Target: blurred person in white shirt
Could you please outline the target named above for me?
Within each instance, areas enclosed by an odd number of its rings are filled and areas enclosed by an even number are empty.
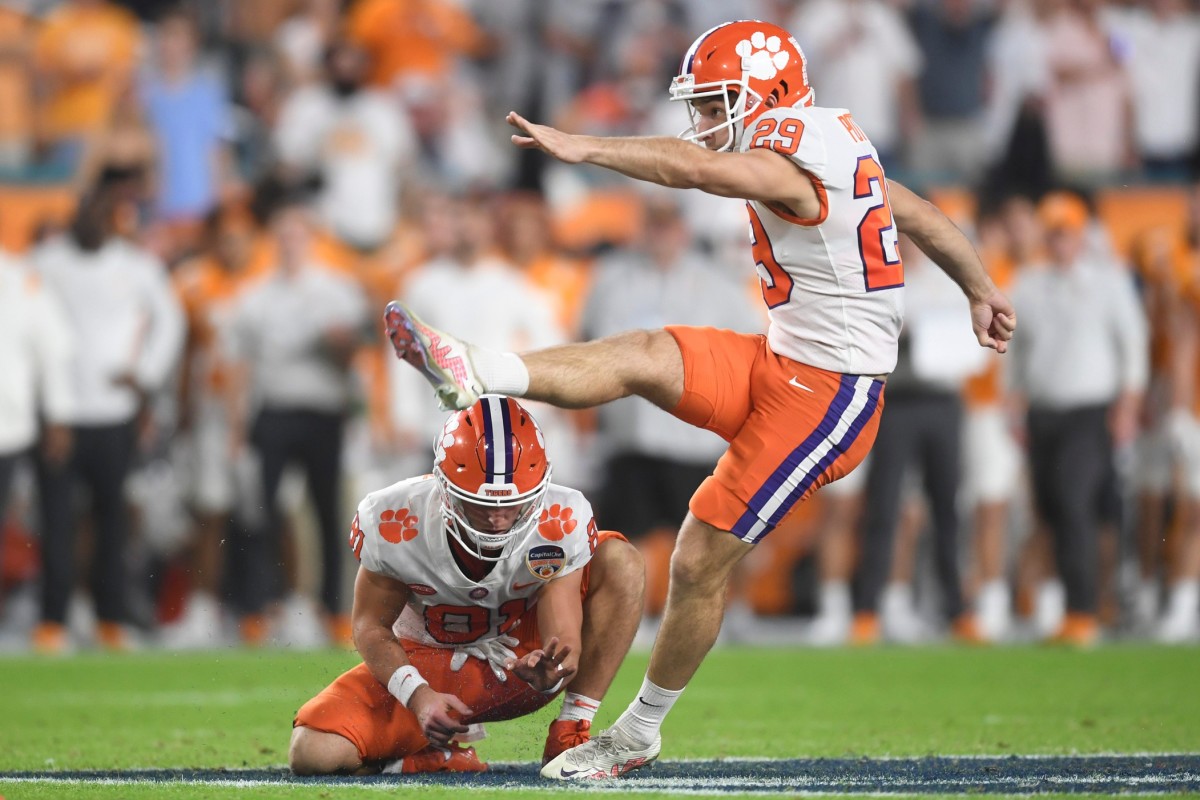
[[[915,470],[928,505],[936,570],[941,592],[941,609],[954,637],[969,642],[980,638],[975,620],[964,604],[958,555],[960,466],[964,414],[961,391],[968,377],[982,368],[985,354],[966,333],[970,311],[953,282],[905,237],[900,240],[905,269],[906,301],[897,365],[888,378],[888,400],[867,471],[864,496],[868,499],[861,525],[861,557],[857,577],[855,636],[862,644],[874,639],[870,617],[876,614],[884,638],[909,645],[927,637],[929,631],[916,614],[910,575],[889,574],[903,505],[905,484]],[[897,554],[905,564],[908,554]],[[901,541],[915,545],[916,538]]]
[[[297,195],[282,197],[269,222],[278,253],[273,270],[238,296],[231,310],[228,344],[231,366],[228,386],[232,431],[254,447],[260,460],[262,503],[265,510],[265,530],[247,543],[242,573],[248,582],[246,600],[249,614],[260,614],[276,587],[272,566],[278,559],[284,522],[277,495],[286,466],[296,462],[304,469],[307,491],[315,507],[322,560],[321,612],[298,591],[292,575],[279,638],[296,645],[317,644],[327,636],[339,642],[349,641],[349,628],[343,601],[342,559],[344,547],[341,489],[344,424],[356,394],[349,361],[365,338],[366,300],[355,280],[317,261],[313,253],[314,222],[308,208]]]
[[[0,383],[0,528],[4,523],[14,471],[39,440],[43,458],[52,463],[62,464],[69,455],[71,446],[70,420],[74,402],[70,371],[73,345],[70,335],[70,322],[59,300],[23,260],[0,249],[0,373],[5,377]]]
[[[808,58],[814,88],[826,107],[844,107],[852,110],[856,122],[869,133],[885,169],[893,166],[904,143],[919,122],[915,80],[923,66],[922,54],[902,15],[890,4],[881,0],[811,0],[801,6],[784,27],[797,33],[798,40]],[[862,76],[874,76],[867,81]]]
[[[345,242],[363,251],[374,250],[386,241],[397,221],[400,192],[415,153],[415,134],[406,112],[383,91],[365,85],[368,66],[366,52],[345,40],[333,43],[325,54],[325,80],[297,88],[285,101],[275,129],[275,146],[284,168],[300,175],[318,177],[322,183],[316,206],[324,222]]]
[[[639,241],[604,255],[595,266],[595,278],[585,303],[581,323],[582,340],[593,340],[631,329],[661,327],[667,324],[705,324],[746,333],[761,332],[765,323],[746,284],[738,281],[732,270],[724,271],[697,252],[678,195],[652,195],[645,198]],[[596,440],[602,462],[600,492],[596,506],[598,518],[621,530],[646,556],[649,583],[656,588],[647,596],[647,616],[661,615],[667,580],[669,552],[693,493],[711,472],[726,445],[716,434],[690,426],[655,406],[628,396],[598,408]]]
[[[41,460],[38,471],[43,529],[43,588],[42,623],[35,632],[35,647],[53,651],[67,646],[64,622],[74,579],[75,538],[78,530],[70,497],[79,482],[90,490],[95,539],[91,568],[91,589],[99,621],[98,636],[101,645],[119,649],[129,645],[125,629],[127,583],[125,564],[128,523],[124,487],[134,457],[137,437],[136,422],[149,396],[164,387],[182,350],[185,322],[161,261],[114,233],[118,210],[111,193],[102,188],[82,200],[69,234],[46,241],[32,257],[38,272],[66,307],[76,348],[71,368],[75,401],[71,421],[75,442],[70,460]]]
[[[1200,17],[1182,0],[1151,0],[1128,8],[1111,7],[1106,16],[1106,25],[1117,47],[1127,50],[1126,69],[1131,87],[1134,139],[1144,174],[1150,178],[1181,178],[1185,176],[1198,143],[1200,111]]]
[[[477,338],[521,350],[559,344],[567,338],[557,322],[556,311],[549,296],[540,291],[499,251],[495,229],[494,206],[490,197],[483,195],[466,198],[442,198],[432,202],[426,212],[426,230],[432,254],[429,260],[414,269],[402,292],[406,302],[439,324],[471,331]],[[393,359],[388,361],[394,400],[393,423],[423,445],[440,429],[443,414],[425,401],[425,385],[420,376]],[[531,407],[545,430],[557,477],[576,485],[579,458],[566,412],[535,404]]]
[[[1135,155],[1132,141],[1129,75],[1126,70],[1127,53],[1109,35],[1102,22],[1100,4],[1094,0],[1072,0],[1061,4],[1048,21],[1046,29],[1046,49],[1051,79],[1045,96],[1047,133],[1054,169],[1060,178],[1103,178],[1131,166]]]
[[[1058,570],[1066,591],[1067,614],[1053,640],[1060,643],[1088,646],[1098,639],[1100,521],[1102,508],[1119,487],[1109,487],[1115,449],[1131,445],[1138,431],[1142,401],[1149,379],[1149,343],[1147,323],[1129,272],[1087,242],[1091,213],[1082,198],[1070,192],[1055,192],[1042,199],[1038,209],[1047,240],[1046,264],[1021,269],[1013,289],[1013,301],[1023,318],[1023,334],[1006,371],[1014,409],[1025,409],[1026,428],[1018,434],[1027,437],[1033,492],[1038,512],[1052,533]]]

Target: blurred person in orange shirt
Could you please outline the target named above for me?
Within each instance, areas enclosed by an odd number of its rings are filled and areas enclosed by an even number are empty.
[[[519,192],[504,198],[499,207],[499,244],[504,255],[524,272],[533,285],[553,299],[559,327],[572,338],[577,338],[583,305],[592,282],[591,265],[582,259],[571,257],[556,245],[554,223],[548,206],[542,194],[531,192]]]
[[[226,395],[230,371],[222,346],[223,338],[229,336],[231,306],[252,277],[246,274],[254,253],[258,231],[250,212],[239,202],[229,202],[213,210],[205,222],[205,251],[177,268],[172,282],[188,319],[188,331],[179,386],[179,440],[187,468],[190,507],[194,515],[193,552],[189,560],[191,591],[180,619],[162,632],[163,644],[174,650],[216,646],[221,643],[218,595],[222,565],[221,548],[236,501],[236,460],[244,454],[235,452],[237,439],[231,429]]]
[[[1169,546],[1164,554],[1165,569],[1164,582],[1167,587],[1166,604],[1154,630],[1157,640],[1169,643],[1196,641],[1200,636],[1200,186],[1193,186],[1187,238],[1183,249],[1174,251],[1180,302],[1175,304],[1171,336],[1167,408],[1164,419],[1164,428],[1178,464],[1181,495],[1177,537],[1168,537]]]
[[[136,67],[142,46],[137,20],[131,13],[106,0],[67,0],[46,17],[34,41],[34,61],[39,83],[41,134],[51,141],[85,137],[103,129],[108,123],[116,100],[129,83]]]
[[[384,357],[372,399],[372,448],[373,468],[363,478],[362,491],[373,491],[388,485],[389,475],[418,469],[427,438],[428,426],[418,411],[417,386],[403,370],[396,368],[389,343],[380,349]],[[396,260],[388,266],[380,267],[378,274],[380,296],[407,295],[410,284],[444,263],[455,264],[461,245],[457,224],[459,204],[457,199],[436,188],[430,188],[422,192],[413,210],[413,228],[420,233],[420,242],[415,246],[406,240],[396,241],[388,248],[396,250]]]
[[[1012,596],[1007,574],[1010,506],[1019,489],[1022,475],[1022,454],[1009,426],[1002,376],[1003,362],[988,356],[985,369],[970,378],[964,386],[966,414],[964,425],[964,499],[973,512],[972,581],[975,587],[974,606],[980,637],[987,641],[1002,641],[1010,633],[1012,618]],[[1018,266],[1037,257],[1040,238],[1034,203],[1024,196],[1015,195],[992,202],[982,198],[976,226],[980,255],[994,282],[1005,292],[1011,288]]]
[[[1181,418],[1190,416],[1182,396],[1186,391],[1180,384],[1181,375],[1172,368],[1179,355],[1172,351],[1187,346],[1186,300],[1189,280],[1181,268],[1186,266],[1186,252],[1177,252],[1183,245],[1171,229],[1155,228],[1144,232],[1134,243],[1132,261],[1140,282],[1142,301],[1150,327],[1150,381],[1143,410],[1143,429],[1135,447],[1135,466],[1132,475],[1137,496],[1137,542],[1140,572],[1131,607],[1134,627],[1140,632],[1151,632],[1158,618],[1160,589],[1159,570],[1163,563],[1163,544],[1168,528],[1167,512],[1169,499],[1173,496],[1176,473],[1175,457],[1188,427]]]
[[[370,83],[383,87],[400,86],[412,78],[438,78],[452,72],[456,58],[463,56],[476,57],[487,52],[489,45],[487,38],[470,15],[457,3],[450,0],[361,0],[350,9],[346,22],[348,35],[365,49],[371,60]]]
[[[29,43],[33,30],[30,18],[21,9],[6,5],[0,7],[0,169],[19,169],[27,163],[32,151],[34,130],[33,111],[33,94],[29,74],[31,68]]]

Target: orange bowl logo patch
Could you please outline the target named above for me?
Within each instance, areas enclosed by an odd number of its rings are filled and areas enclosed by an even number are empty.
[[[531,573],[536,577],[542,580],[548,580],[562,570],[566,562],[565,552],[562,547],[555,545],[540,545],[529,550],[526,557],[527,565]]]

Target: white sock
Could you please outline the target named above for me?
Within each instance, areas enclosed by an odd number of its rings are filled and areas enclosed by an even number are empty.
[[[516,353],[496,351],[476,346],[470,346],[470,360],[478,378],[486,392],[516,397],[522,397],[529,387],[529,373],[522,359]]]
[[[654,741],[664,720],[677,699],[681,696],[683,690],[667,690],[656,685],[646,677],[637,697],[612,726],[625,733],[638,744],[647,745]]]
[[[563,699],[563,705],[557,720],[579,720],[592,721],[602,702],[583,695],[571,692],[565,692]]]
[[[1008,584],[1003,579],[995,579],[986,582],[980,587],[976,602],[976,610],[981,631],[985,638],[992,640],[1001,638],[1006,634],[1011,618],[1011,598]]]
[[[1200,612],[1200,581],[1185,579],[1175,582],[1171,587],[1165,616],[1174,617],[1190,618]]]
[[[820,585],[818,608],[820,616],[841,619],[849,619],[852,615],[852,602],[849,584],[844,581],[828,581]]]

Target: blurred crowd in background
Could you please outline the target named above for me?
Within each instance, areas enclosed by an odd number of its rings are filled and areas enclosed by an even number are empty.
[[[698,33],[732,17],[768,19],[792,30],[807,56],[818,105],[848,108],[879,150],[888,173],[934,200],[973,238],[997,282],[1015,298],[1021,328],[1009,356],[976,347],[961,294],[916,250],[905,251],[908,319],[874,456],[848,478],[823,490],[748,559],[731,604],[727,640],[773,635],[798,643],[1055,640],[1087,646],[1102,637],[1144,636],[1175,644],[1200,639],[1200,346],[1200,192],[1195,181],[1200,128],[1200,8],[1183,0],[466,0],[3,0],[0,28],[0,647],[59,653],[82,647],[347,644],[352,562],[345,543],[357,497],[428,469],[442,416],[422,379],[398,365],[380,331],[383,303],[400,296],[434,325],[495,348],[519,350],[673,323],[765,330],[742,204],[692,192],[650,192],[602,169],[560,165],[508,144],[507,110],[578,133],[672,136],[687,126],[685,109],[667,103],[667,85]],[[583,414],[533,406],[546,433],[556,480],[589,494],[602,527],[623,531],[648,555],[647,630],[665,602],[667,559],[688,498],[724,449],[721,440],[629,399]]]

